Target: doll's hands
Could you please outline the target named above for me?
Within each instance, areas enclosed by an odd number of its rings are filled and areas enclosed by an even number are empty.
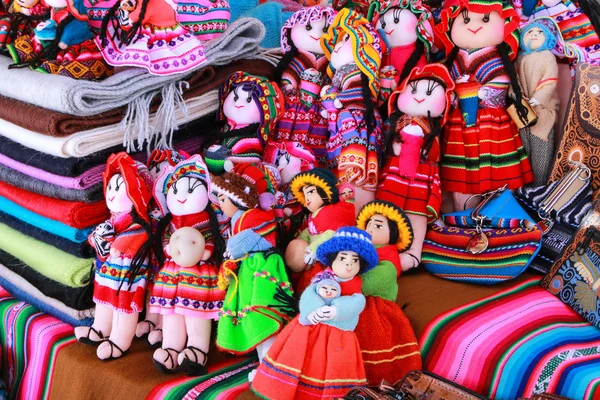
[[[337,97],[334,101],[334,105],[337,109],[341,109],[343,108],[343,104],[341,102]]]
[[[310,247],[306,247],[305,251],[305,255],[304,260],[305,264],[309,265],[310,266],[314,265],[316,261],[316,254]]]
[[[121,253],[119,250],[113,247],[110,248],[110,253],[111,257],[116,258],[120,257]]]
[[[68,47],[68,45],[62,42],[59,42],[58,47],[63,50],[67,49]]]
[[[532,98],[528,100],[528,103],[533,107],[537,106],[541,104],[537,99],[533,98]]]
[[[326,97],[327,94],[331,87],[331,85],[326,85],[324,86],[323,86],[320,92],[320,96],[321,98]]]
[[[30,10],[27,8],[21,8],[20,13],[21,11],[21,14],[28,16],[32,15],[31,14]]]
[[[467,83],[469,81],[470,75],[462,75],[457,79],[455,83]]]
[[[337,316],[337,307],[335,306],[322,306],[320,309],[323,316],[323,320],[335,320]]]
[[[223,258],[224,260],[228,260],[232,259],[232,258],[231,254],[229,250],[226,250],[223,254]]]
[[[515,98],[516,100],[516,95],[512,86],[510,86],[507,93],[510,98],[514,100]]]
[[[488,94],[488,89],[484,87],[481,87],[478,92],[478,97],[483,100],[487,98]]]
[[[392,145],[393,151],[395,156],[399,156],[401,151],[402,145],[402,143],[398,142],[394,142]]]
[[[293,211],[291,208],[287,208],[286,206],[283,211],[286,216],[289,217],[292,215]]]
[[[38,24],[35,29],[38,31],[40,31],[44,29],[50,25],[50,20],[45,20],[47,21],[43,21]]]

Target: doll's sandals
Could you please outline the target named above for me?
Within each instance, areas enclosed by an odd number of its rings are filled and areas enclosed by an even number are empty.
[[[148,336],[152,331],[156,330],[156,325],[154,322],[147,320],[142,320],[137,324],[136,331],[136,337],[141,338],[145,336]],[[142,329],[144,330],[140,329],[143,327],[148,329]]]
[[[99,345],[100,344],[106,340],[106,339],[102,333],[102,332],[97,330],[92,327],[88,327],[88,330],[86,335],[79,338],[78,339],[79,342],[90,345],[95,346]],[[98,338],[99,336],[100,340],[92,340],[89,335],[93,332]]]
[[[207,374],[208,372],[206,368],[207,357],[207,353],[197,348],[192,346],[188,346],[181,352],[180,357],[180,364],[182,368],[183,368],[187,375],[194,376],[199,376]],[[198,354],[202,355],[202,363],[199,362],[199,358]]]
[[[123,356],[127,353],[129,349],[128,349],[124,351],[117,345],[112,341],[109,339],[106,340],[110,348],[110,356],[104,359],[100,359],[103,361],[108,361],[112,360],[117,359]],[[116,355],[114,354],[116,349],[118,352]]]
[[[165,350],[167,354],[165,358],[162,362],[158,360],[153,355],[153,362],[157,369],[161,372],[166,374],[167,373],[173,372],[177,369],[178,365],[176,359],[180,352],[172,348],[165,348],[161,350]],[[175,353],[175,355],[172,354]]]
[[[156,349],[161,347],[162,343],[162,329],[159,328],[152,331],[148,334],[147,341],[151,348]],[[153,343],[152,339],[153,340],[156,339]]]

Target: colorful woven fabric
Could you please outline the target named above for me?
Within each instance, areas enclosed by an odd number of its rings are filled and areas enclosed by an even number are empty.
[[[491,398],[500,399],[513,399],[547,391],[574,399],[594,399],[600,396],[599,384],[600,378],[600,330],[586,322],[568,306],[539,286],[539,280],[534,278],[494,295],[447,312],[439,316],[429,324],[420,340],[425,369]]]
[[[230,8],[227,0],[190,0],[186,1],[178,1],[176,10],[177,20],[182,26],[190,31],[199,39],[203,41],[217,38],[225,31],[228,25],[230,17]]]

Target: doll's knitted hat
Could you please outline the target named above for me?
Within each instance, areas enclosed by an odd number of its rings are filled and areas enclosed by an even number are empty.
[[[169,165],[174,166],[178,164],[179,162],[189,158],[189,155],[172,150],[164,150],[155,149],[151,153],[147,161],[146,166],[151,169],[161,162],[168,161]]]
[[[371,236],[363,230],[355,227],[342,227],[336,231],[333,237],[319,246],[317,250],[317,260],[328,266],[330,254],[336,254],[341,251],[352,251],[356,253],[365,261],[366,265],[359,273],[363,273],[375,267],[379,261],[378,253],[373,245]]]
[[[286,21],[281,30],[281,48],[284,53],[291,51],[291,46],[289,42],[291,29],[298,24],[302,25],[306,25],[310,22],[319,20],[324,16],[326,20],[326,28],[332,25],[336,13],[333,8],[325,6],[315,5],[317,6],[303,8],[296,12]]]
[[[338,291],[338,295],[335,297],[339,297],[341,294],[341,287],[336,275],[330,268],[326,268],[323,272],[318,273],[311,281],[311,284],[316,284],[316,288],[317,292],[322,286],[327,285],[335,287]]]
[[[414,235],[410,221],[404,212],[397,206],[389,202],[379,200],[375,200],[368,203],[360,210],[357,219],[357,227],[361,229],[366,229],[368,222],[373,215],[380,214],[397,224],[398,228],[399,236],[398,242],[396,244],[399,252],[403,252],[409,249],[413,243]]]
[[[221,176],[213,179],[211,190],[211,200],[218,205],[218,200],[217,196],[220,194],[226,195],[236,203],[250,209],[258,207],[260,201],[261,208],[266,209],[267,207],[263,207],[264,195],[272,194],[273,189],[269,181],[262,170],[257,166],[250,164],[237,164],[232,171]]]
[[[331,170],[320,168],[315,168],[313,169],[296,175],[290,184],[290,188],[293,195],[301,204],[305,204],[305,198],[302,189],[308,185],[313,185],[323,190],[332,204],[339,203],[339,194],[337,186],[337,179]]]

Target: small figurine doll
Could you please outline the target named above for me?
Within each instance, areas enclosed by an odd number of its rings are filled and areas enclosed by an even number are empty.
[[[339,229],[334,236],[319,247],[318,258],[324,264],[332,267],[317,274],[300,299],[300,315],[292,320],[279,336],[265,357],[252,384],[252,389],[262,397],[277,400],[291,399],[342,398],[353,387],[366,385],[365,372],[360,345],[354,332],[365,306],[365,298],[361,292],[361,281],[357,274],[368,271],[377,265],[378,257],[369,234],[355,227],[345,227]],[[376,334],[387,335],[391,332],[372,332]],[[338,297],[336,291],[341,291]]]
[[[322,94],[323,107],[328,111],[330,137],[327,146],[328,167],[334,171],[341,183],[349,182],[355,186],[357,211],[367,202],[374,199],[377,184],[382,147],[381,118],[375,106],[379,90],[380,42],[379,36],[366,19],[356,12],[344,8],[338,14],[328,32],[321,39],[321,44],[330,62],[327,71],[332,80],[332,85],[324,87]]]
[[[325,78],[328,61],[320,45],[320,39],[328,30],[334,20],[335,12],[331,7],[314,6],[297,11],[283,26],[281,34],[281,43],[284,56],[277,67],[275,80],[280,84],[285,100],[285,109],[274,134],[274,140],[279,141],[301,142],[310,148],[317,158],[317,166],[321,167],[326,165],[326,144],[328,137],[328,130],[327,119],[321,116],[320,92]]]
[[[389,142],[386,147],[388,155],[383,169],[377,194],[377,199],[390,202],[403,209],[408,215],[413,227],[415,236],[412,248],[402,255],[402,267],[406,270],[420,265],[422,246],[427,230],[427,224],[436,220],[439,216],[442,198],[439,171],[440,151],[439,136],[448,116],[453,97],[454,82],[445,66],[441,64],[428,64],[421,69],[417,68],[413,69],[407,78],[392,93],[389,104],[390,126],[391,131],[388,137]]]
[[[372,23],[380,34],[386,45],[386,50],[382,56],[381,69],[381,88],[379,98],[379,106],[387,113],[387,101],[391,93],[398,84],[404,81],[414,67],[423,67],[429,60],[431,50],[434,44],[433,19],[430,9],[419,0],[382,0],[374,2]]]
[[[354,205],[345,201],[340,201],[336,178],[330,170],[316,168],[299,174],[292,180],[290,189],[294,197],[309,211],[308,222],[308,227],[301,232],[296,239],[292,240],[288,245],[285,254],[286,263],[292,272],[295,292],[300,295],[309,284],[314,276],[325,268],[322,264],[318,263],[316,255],[319,246],[333,236],[338,228],[355,225],[355,218]]]
[[[362,351],[368,383],[375,386],[384,379],[390,382],[398,382],[409,370],[420,370],[423,365],[415,334],[408,320],[396,302],[398,291],[397,278],[402,270],[398,253],[410,248],[413,237],[410,221],[403,211],[392,203],[377,200],[367,204],[359,213],[357,220],[357,227],[369,233],[379,256],[379,262],[375,268],[361,274],[362,284],[362,292],[366,298],[366,305],[355,331]]]
[[[531,163],[534,175],[534,184],[538,186],[547,183],[554,156],[554,126],[556,121],[559,102],[557,90],[558,82],[558,64],[555,56],[552,52],[556,44],[556,38],[550,29],[541,21],[536,21],[521,29],[521,49],[516,62],[519,83],[523,95],[534,109],[538,119],[535,125],[525,128],[520,131],[522,141]]]
[[[113,71],[105,62],[93,41],[93,35],[88,25],[87,9],[83,4],[83,0],[43,0],[50,8],[50,19],[40,22],[34,29],[32,34],[19,37],[10,46],[10,53],[15,63],[9,68],[17,68],[29,66],[42,72],[62,75],[77,79],[98,80],[112,75]]]
[[[258,207],[260,194],[265,192],[268,185],[262,171],[254,165],[240,164],[233,171],[214,178],[211,185],[212,201],[218,204],[224,214],[231,218],[231,233],[228,240],[225,256],[226,260],[221,268],[220,286],[228,288],[218,324],[216,344],[219,349],[236,354],[246,354],[256,349],[261,361],[285,323],[290,320],[295,312],[292,292],[283,260],[275,250],[277,231],[276,217],[273,210],[262,210]],[[256,369],[249,373],[249,380],[253,379]]]
[[[460,105],[451,113],[443,135],[441,167],[442,189],[452,195],[453,200],[446,203],[451,206],[442,212],[462,210],[465,202],[473,194],[480,194],[505,186],[515,189],[533,181],[533,174],[515,124],[506,112],[508,87],[512,85],[516,98],[515,103],[520,119],[525,120],[528,111],[522,104],[522,94],[518,84],[515,68],[512,62],[518,49],[518,15],[512,6],[500,0],[459,0],[458,4],[444,9],[441,14],[441,22],[435,28],[443,43],[448,56],[446,63],[456,84],[456,91]]]
[[[103,177],[105,198],[112,217],[105,223],[100,225],[89,237],[89,242],[96,249],[98,258],[102,263],[95,272],[94,293],[94,300],[96,307],[94,323],[91,327],[75,327],[75,335],[80,342],[98,346],[97,357],[103,360],[111,360],[123,356],[129,348],[134,337],[139,314],[144,306],[148,271],[147,267],[152,243],[152,234],[148,215],[151,197],[151,179],[146,166],[135,161],[126,152],[110,155]]]
[[[165,216],[161,221],[157,234],[162,240],[165,258],[153,288],[150,303],[149,312],[161,314],[163,319],[162,327],[163,335],[161,348],[156,350],[153,356],[155,365],[163,372],[170,372],[182,365],[190,375],[202,375],[206,373],[205,367],[210,343],[212,320],[217,319],[225,297],[225,291],[217,286],[220,259],[224,248],[216,216],[210,205],[208,192],[211,182],[206,166],[199,155],[195,155],[179,163],[174,167],[170,167],[155,181],[154,190],[166,196],[166,209],[162,210]],[[192,228],[202,235],[197,235],[192,231],[184,228]],[[163,257],[156,256],[160,261]]]
[[[7,8],[5,12],[0,11],[0,44],[0,49],[4,49],[18,37],[26,35],[30,35],[32,31],[40,21],[47,19],[49,10],[47,6],[40,0],[13,0],[6,2]],[[3,8],[0,3],[0,10]]]
[[[353,185],[349,183],[343,183],[338,185],[338,190],[340,194],[341,199],[347,202],[354,203],[355,195],[355,189]]]
[[[210,173],[218,174],[231,171],[235,164],[243,163],[247,164],[258,163],[262,160],[265,145],[268,138],[275,129],[278,121],[283,111],[283,96],[277,84],[261,76],[257,76],[238,71],[230,75],[220,89],[219,96],[220,105],[219,110],[219,118],[225,125],[223,131],[207,136],[222,139],[222,143],[209,146],[204,154]]]

